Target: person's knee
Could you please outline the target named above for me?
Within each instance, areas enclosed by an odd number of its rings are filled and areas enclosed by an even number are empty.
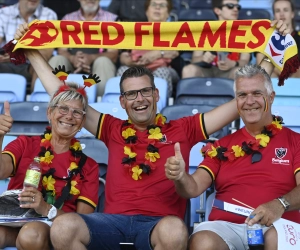
[[[186,78],[199,76],[201,75],[201,71],[200,67],[197,66],[193,64],[188,64],[190,65],[187,65],[183,68],[182,73],[182,78]]]
[[[273,227],[269,229],[264,235],[265,245],[265,249],[271,250],[272,248],[272,250],[277,249],[277,243],[278,239],[277,241],[278,235],[276,229]]]
[[[26,225],[22,227],[19,233],[17,238],[16,245],[18,249],[24,249],[22,250],[29,249],[50,249],[49,236],[50,228],[49,226],[45,224],[41,224],[39,225],[35,223],[30,223],[28,226]]]
[[[67,58],[61,55],[58,55],[51,57],[48,62],[49,64],[53,69],[59,66],[59,65],[63,66],[64,65],[66,67],[66,71],[71,71],[73,70],[71,64]]]
[[[165,249],[186,249],[187,245],[188,237],[188,231],[186,226],[182,220],[177,217],[173,216],[168,216],[159,221],[159,222],[154,229],[152,233],[153,238],[152,236],[151,238],[153,239],[152,243],[155,247],[155,245],[159,245],[165,247]]]
[[[223,239],[218,235],[213,232],[204,230],[196,233],[191,236],[189,240],[188,247],[189,250],[229,250],[228,246],[227,245]]]

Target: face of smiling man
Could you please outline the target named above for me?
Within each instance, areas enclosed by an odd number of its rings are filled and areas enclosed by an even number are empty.
[[[133,100],[129,100],[123,95],[120,96],[120,100],[121,106],[125,109],[127,113],[129,118],[138,130],[146,130],[148,125],[154,124],[156,115],[157,106],[157,102],[159,99],[159,94],[157,89],[153,89],[151,96],[143,96],[141,92],[138,92],[137,97]],[[123,81],[122,85],[123,89],[123,93],[128,91],[139,90],[146,88],[152,87],[150,80],[150,78],[146,75],[139,77],[133,77],[127,78]]]

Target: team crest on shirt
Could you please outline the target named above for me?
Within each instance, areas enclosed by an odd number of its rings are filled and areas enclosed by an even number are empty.
[[[282,148],[275,148],[275,158],[272,158],[272,163],[275,164],[289,165],[289,160],[283,159],[286,155],[287,153],[287,148],[280,147]]]

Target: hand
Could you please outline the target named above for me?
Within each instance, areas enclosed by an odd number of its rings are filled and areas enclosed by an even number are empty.
[[[281,35],[286,35],[291,33],[291,31],[284,22],[283,20],[273,20],[271,23],[271,27],[275,26],[275,27]]]
[[[176,142],[174,146],[175,156],[169,157],[165,165],[165,171],[166,177],[170,180],[180,180],[185,172],[185,163],[180,150],[180,144]]]
[[[252,225],[258,223],[262,225],[271,226],[273,223],[275,221],[281,217],[285,210],[281,203],[277,200],[272,200],[272,201],[262,204],[255,209],[251,214],[256,216],[250,220],[249,216],[245,221],[246,224]]]
[[[13,119],[10,114],[10,106],[8,102],[6,100],[4,103],[4,114],[0,115],[0,136],[3,136],[10,131],[10,127],[11,128],[13,123]]]
[[[216,56],[217,55],[215,55],[208,51],[207,51],[203,54],[202,58],[202,61],[208,63],[212,63],[214,60]]]
[[[152,50],[154,51],[150,51],[144,54],[138,59],[138,63],[141,65],[145,65],[149,64],[158,59],[162,56],[160,54],[159,52],[159,57],[156,55],[158,55],[158,51]]]
[[[15,40],[19,40],[29,29],[29,27],[27,23],[23,23],[22,25],[21,23],[15,33],[14,38]]]
[[[43,215],[47,215],[49,206],[47,202],[45,202],[43,198],[42,193],[35,188],[33,187],[25,187],[19,195],[19,200],[25,202],[29,202],[25,204],[21,204],[20,207],[25,208],[32,208],[39,214]]]

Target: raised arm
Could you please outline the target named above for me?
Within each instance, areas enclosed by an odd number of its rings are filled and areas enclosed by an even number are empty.
[[[26,56],[34,69],[46,90],[50,95],[55,92],[62,83],[52,72],[53,69],[50,66],[45,60],[38,50],[28,49],[24,50]],[[86,119],[84,127],[90,132],[96,136],[98,121],[100,116],[99,112],[89,106],[86,115]],[[14,39],[18,40],[22,37],[29,28],[27,23],[23,23],[25,24],[20,25],[16,33]]]

